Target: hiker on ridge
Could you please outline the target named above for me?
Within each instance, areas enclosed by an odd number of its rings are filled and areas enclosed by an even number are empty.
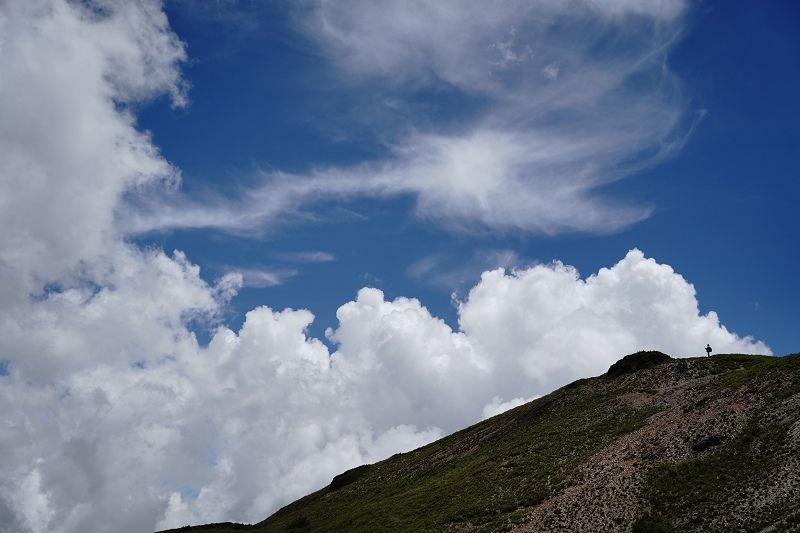
[[[707,356],[709,356],[709,358],[712,351],[712,349],[710,345],[711,344],[707,344],[706,348],[705,346],[705,351],[707,352]]]

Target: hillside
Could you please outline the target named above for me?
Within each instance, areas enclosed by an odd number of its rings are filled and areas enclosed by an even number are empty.
[[[182,528],[174,531],[321,532],[439,531],[458,532],[537,532],[800,531],[800,354],[779,358],[745,355],[717,355],[711,358],[673,359],[658,352],[640,352],[621,359],[601,377],[579,380],[537,400],[456,433],[417,450],[345,472],[333,479],[331,485],[288,505],[260,523],[250,526],[223,524]]]

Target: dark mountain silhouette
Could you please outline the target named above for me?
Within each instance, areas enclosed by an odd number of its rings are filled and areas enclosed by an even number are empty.
[[[183,528],[171,531],[209,532],[393,532],[400,531],[463,532],[663,532],[800,531],[800,354],[778,357],[727,354],[693,359],[673,359],[659,352],[640,352],[621,359],[600,377],[579,380],[546,396],[458,432],[429,445],[371,465],[360,466],[334,477],[330,485],[285,507],[257,525],[219,524]]]

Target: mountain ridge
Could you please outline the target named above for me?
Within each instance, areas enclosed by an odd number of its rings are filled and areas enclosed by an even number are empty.
[[[663,532],[676,531],[800,531],[800,353],[783,357],[723,354],[708,358],[676,359],[652,350],[625,356],[601,376],[578,380],[543,397],[452,434],[426,446],[334,476],[331,485],[291,503],[256,525],[214,524],[169,530],[199,533],[206,531],[474,531],[489,532],[578,531]]]

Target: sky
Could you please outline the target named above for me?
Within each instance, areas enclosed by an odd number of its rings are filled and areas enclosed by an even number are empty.
[[[793,1],[751,2],[596,0],[419,1],[95,0],[0,0],[0,532],[148,531],[221,521],[256,522],[350,468],[408,451],[581,378],[599,375],[623,355],[652,348],[677,357],[701,357],[708,342],[716,352],[786,355],[798,351],[795,332],[800,330],[796,204],[800,163],[800,7]]]

